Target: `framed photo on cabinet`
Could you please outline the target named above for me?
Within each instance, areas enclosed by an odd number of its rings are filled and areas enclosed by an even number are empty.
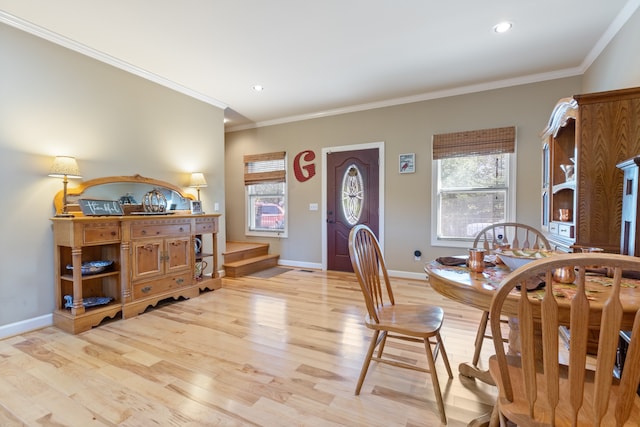
[[[403,174],[410,173],[415,173],[415,153],[407,153],[405,154],[399,154],[399,173]]]
[[[190,201],[191,214],[202,214],[204,213],[202,209],[202,202],[199,200],[194,200]]]

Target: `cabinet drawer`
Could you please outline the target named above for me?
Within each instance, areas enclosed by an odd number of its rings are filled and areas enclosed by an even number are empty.
[[[196,234],[207,233],[218,233],[218,223],[217,218],[200,218],[196,220]]]
[[[83,240],[84,244],[95,244],[117,242],[121,240],[120,229],[120,224],[116,222],[114,223],[88,224],[83,227]]]
[[[572,238],[574,237],[574,227],[570,225],[560,224],[558,227],[558,234],[563,237]]]
[[[132,230],[131,228],[132,237],[137,238],[152,237],[165,236],[191,234],[191,227],[189,223],[165,224],[149,224],[145,223],[143,224],[132,224]]]
[[[551,222],[549,226],[549,232],[553,234],[558,234],[558,224],[554,222]]]
[[[157,280],[153,280],[140,283],[135,283],[133,286],[133,299],[135,300],[153,296],[178,289],[192,284],[192,280],[190,269],[181,274],[168,277]]]

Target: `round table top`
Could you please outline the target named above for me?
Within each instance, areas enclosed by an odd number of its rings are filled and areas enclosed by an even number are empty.
[[[501,263],[495,266],[486,267],[482,273],[471,272],[466,266],[451,266],[443,265],[434,260],[426,264],[425,268],[431,287],[442,295],[448,298],[476,308],[483,311],[489,311],[492,299],[500,283],[511,271]],[[610,292],[612,279],[601,275],[587,275],[586,286],[592,313],[590,324],[599,325],[599,313]],[[631,329],[636,312],[640,309],[640,280],[623,278],[620,293],[624,311],[622,329]],[[575,284],[562,284],[554,282],[554,289],[559,308],[564,312],[560,319],[561,323],[568,323],[569,305],[575,289]],[[511,295],[505,302],[503,309],[503,315],[517,317],[517,304],[521,292],[514,290]],[[543,288],[528,292],[529,297],[534,303],[534,307],[538,306],[544,295],[545,290]]]

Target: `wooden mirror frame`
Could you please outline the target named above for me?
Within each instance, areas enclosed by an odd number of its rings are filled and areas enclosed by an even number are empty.
[[[185,199],[190,200],[195,200],[195,196],[186,193],[179,187],[167,182],[151,178],[144,177],[138,174],[133,176],[115,176],[99,178],[86,181],[75,187],[67,189],[67,199],[72,198],[81,198],[82,194],[90,188],[106,184],[128,183],[141,184],[145,184],[154,187],[163,188],[175,192]],[[63,211],[63,199],[64,191],[60,190],[54,197],[54,205],[56,213]],[[77,216],[83,216],[78,204],[74,204],[68,203],[67,210]],[[189,209],[177,210],[173,212],[189,211]],[[119,195],[113,200],[117,200],[123,195]],[[125,214],[129,213],[125,209]]]

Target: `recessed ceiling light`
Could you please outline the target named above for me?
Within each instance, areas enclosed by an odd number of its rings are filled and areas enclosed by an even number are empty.
[[[514,25],[510,22],[501,22],[493,27],[493,30],[497,33],[504,33],[510,30],[513,26]]]
[[[253,85],[252,88],[254,91],[259,92],[263,91],[264,89],[265,88],[261,85]]]

